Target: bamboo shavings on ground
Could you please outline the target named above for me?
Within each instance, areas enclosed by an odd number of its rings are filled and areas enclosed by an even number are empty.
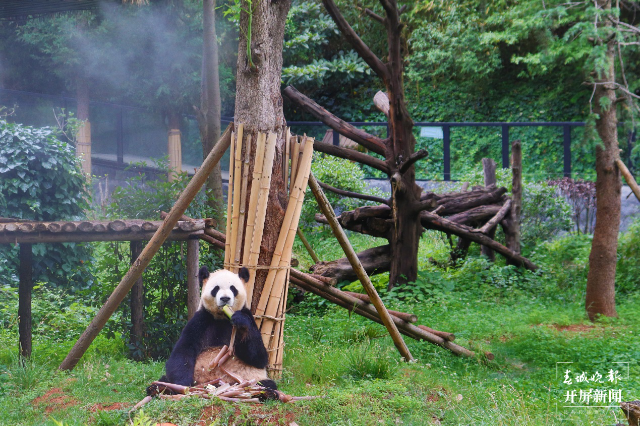
[[[321,398],[321,396],[309,396],[297,397],[288,395],[283,392],[258,385],[255,380],[233,384],[217,379],[209,382],[190,387],[158,381],[153,382],[150,388],[153,389],[152,395],[146,397],[137,404],[133,409],[135,410],[143,406],[152,400],[152,396],[156,396],[161,399],[168,399],[177,400],[193,396],[209,399],[216,398],[226,401],[232,402],[249,403],[260,403],[270,400],[277,400],[284,403]]]

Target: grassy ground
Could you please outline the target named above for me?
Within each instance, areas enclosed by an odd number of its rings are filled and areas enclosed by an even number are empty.
[[[584,316],[581,284],[551,292],[546,288],[563,278],[571,267],[558,263],[558,270],[516,281],[512,273],[476,260],[459,272],[424,272],[419,288],[426,297],[411,297],[402,302],[391,293],[384,297],[390,307],[418,314],[420,324],[455,333],[457,343],[479,352],[490,351],[496,356],[493,361],[459,358],[436,346],[407,339],[407,343],[417,363],[404,364],[382,327],[330,305],[319,310],[312,298],[287,315],[285,370],[279,385],[285,392],[296,396],[317,395],[324,398],[287,404],[243,405],[202,400],[162,401],[156,399],[134,414],[128,410],[144,396],[145,387],[162,374],[163,364],[156,362],[138,363],[126,359],[124,346],[119,338],[100,336],[77,368],[71,373],[57,371],[57,366],[77,337],[77,331],[53,341],[36,333],[33,359],[23,364],[16,358],[17,324],[8,322],[0,332],[0,425],[104,425],[172,423],[179,425],[291,425],[430,425],[612,425],[623,420],[620,408],[584,408],[563,408],[567,392],[593,389],[622,390],[622,401],[639,399],[640,321],[636,312],[640,297],[637,293],[618,298],[619,319],[589,323]],[[425,270],[429,256],[438,259],[439,242],[430,241],[421,253]],[[604,383],[575,383],[575,375],[584,371],[589,377],[599,371]],[[617,383],[606,382],[608,370],[618,370],[622,379]],[[565,369],[571,369],[572,385],[563,384]],[[355,241],[361,250],[371,241]]]

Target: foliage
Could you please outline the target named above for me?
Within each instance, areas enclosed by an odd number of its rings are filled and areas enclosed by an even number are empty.
[[[379,190],[375,190],[367,189],[364,180],[364,174],[357,164],[350,161],[318,153],[314,153],[314,159],[312,163],[312,171],[315,177],[321,182],[343,190],[369,195],[382,196]],[[351,210],[357,207],[373,203],[357,199],[347,197],[325,190],[325,193],[330,203],[338,215],[343,211]],[[308,188],[302,211],[300,220],[305,229],[309,229],[317,223],[314,218],[316,213],[320,212],[318,205]]]
[[[618,246],[618,260],[616,272],[616,292],[626,294],[632,292],[636,292],[640,287],[640,221],[636,220],[629,228],[626,232],[620,235]]]
[[[0,212],[0,216],[41,221],[76,220],[83,217],[88,204],[85,179],[81,171],[73,147],[57,139],[57,133],[49,128],[36,128],[0,121],[0,192],[4,197],[3,208]],[[35,281],[51,282],[53,285],[77,288],[90,285],[92,278],[81,265],[90,260],[89,250],[82,245],[73,243],[33,244],[33,271]],[[18,263],[18,246],[4,246],[0,247],[1,268],[17,271]],[[4,284],[11,283],[13,274],[3,275]]]

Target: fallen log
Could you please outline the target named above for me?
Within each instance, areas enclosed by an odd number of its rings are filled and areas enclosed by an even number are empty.
[[[369,275],[389,271],[391,262],[391,253],[389,245],[385,245],[365,250],[357,254],[365,270]],[[321,262],[311,267],[312,272],[317,275],[328,277],[335,279],[338,283],[344,281],[354,281],[358,279],[350,263],[347,258],[341,258],[330,262]]]
[[[503,207],[499,210],[495,216],[487,222],[484,226],[477,230],[474,230],[474,232],[478,232],[486,234],[492,229],[496,227],[501,220],[505,217],[510,210],[512,204],[511,200],[507,200]]]
[[[421,219],[424,227],[427,224],[429,228],[451,233],[489,247],[499,253],[517,266],[523,266],[532,271],[538,270],[538,266],[533,263],[528,259],[513,251],[485,235],[480,233],[474,232],[472,228],[451,221],[427,211],[421,211]]]
[[[433,334],[441,337],[446,340],[451,341],[455,340],[455,335],[452,333],[445,332],[439,331],[423,325],[419,325],[416,327],[418,327]]]
[[[490,192],[482,191],[478,191],[462,192],[455,196],[448,196],[437,199],[437,204],[446,207],[442,214],[447,215],[463,212],[477,206],[497,203],[507,191],[507,189],[503,187],[499,188],[494,188]]]

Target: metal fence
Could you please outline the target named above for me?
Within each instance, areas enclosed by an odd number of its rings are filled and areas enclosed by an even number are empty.
[[[428,149],[430,155],[418,173],[417,178],[450,181],[460,177],[460,169],[473,167],[479,156],[492,157],[505,168],[509,166],[511,139],[523,139],[523,153],[527,169],[523,173],[547,179],[567,176],[592,177],[594,172],[594,150],[592,146],[584,146],[579,134],[585,126],[585,122],[416,122],[414,127],[419,144]],[[161,113],[143,108],[93,101],[90,105],[92,128],[92,158],[123,168],[132,161],[145,161],[153,166],[153,159],[167,155],[167,128]],[[76,102],[74,98],[0,89],[0,105],[9,106],[17,105],[16,113],[11,119],[17,122],[35,126],[56,125],[52,108],[63,108],[74,113]],[[195,116],[185,115],[181,129],[182,135],[183,169],[191,170],[202,163],[202,150]],[[319,139],[323,138],[328,127],[321,122],[301,121],[291,121],[287,124],[298,134],[306,133]],[[354,126],[363,128],[381,137],[388,135],[388,124],[384,122],[350,122]],[[631,153],[635,140],[635,132],[621,136],[628,141],[620,144],[630,168],[634,168]],[[548,152],[536,153],[544,160],[539,164],[526,159],[541,147]],[[364,168],[368,177],[375,177],[375,171]],[[333,143],[338,145],[339,135],[334,131]],[[223,160],[220,164],[225,172],[229,162]],[[483,151],[477,152],[477,145],[483,145]],[[223,117],[223,123],[229,122],[231,117]],[[451,167],[459,169],[453,172]]]

